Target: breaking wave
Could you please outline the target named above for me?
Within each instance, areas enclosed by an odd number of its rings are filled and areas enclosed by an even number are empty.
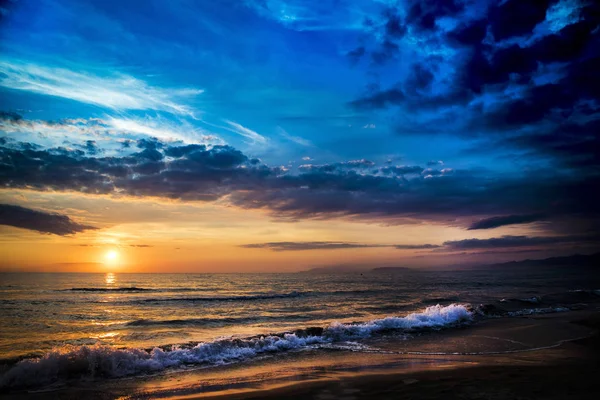
[[[324,328],[309,328],[287,333],[238,339],[231,338],[202,343],[187,347],[155,348],[150,351],[139,349],[118,349],[107,346],[71,346],[52,350],[40,358],[24,360],[16,364],[0,378],[0,388],[40,386],[66,380],[84,378],[88,379],[118,377],[143,373],[157,372],[169,368],[177,368],[185,365],[212,366],[247,360],[260,355],[275,354],[286,351],[304,349],[333,344],[349,345],[345,342],[391,331],[410,331],[426,329],[442,329],[472,320],[472,313],[463,305],[452,304],[444,307],[439,305],[428,307],[422,312],[412,313],[402,317],[389,317],[361,323],[334,323]]]

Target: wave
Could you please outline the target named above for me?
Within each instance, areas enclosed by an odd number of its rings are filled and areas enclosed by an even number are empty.
[[[201,325],[233,324],[240,324],[249,321],[251,318],[189,318],[187,319],[173,319],[163,320],[141,319],[130,321],[124,324],[126,326],[136,327],[137,326],[160,326],[164,325],[169,326]]]
[[[73,288],[60,290],[60,291],[73,292],[96,292],[100,293],[107,292],[113,293],[111,292],[192,292],[213,290],[214,289],[202,288],[189,288],[185,287],[183,288],[179,287],[175,288],[162,288],[158,289],[152,288],[130,287],[104,288],[102,287],[75,287]]]
[[[475,316],[486,317],[512,317],[533,315],[540,314],[544,314],[561,312],[565,312],[577,309],[578,305],[576,304],[568,306],[570,307],[560,306],[553,306],[532,308],[520,309],[503,308],[493,304],[481,304],[475,307],[468,306],[468,310]]]
[[[512,304],[516,305],[525,303],[535,305],[539,307],[543,305],[547,307],[556,306],[560,306],[590,301],[597,302],[600,295],[600,290],[586,290],[579,289],[575,290],[570,290],[565,292],[561,292],[543,295],[544,296],[535,296],[528,298],[517,298],[501,299],[499,302],[507,305]]]
[[[445,307],[439,305],[428,307],[422,312],[409,314],[403,317],[389,317],[361,323],[333,323],[324,328],[309,328],[288,333],[237,339],[232,338],[200,343],[192,347],[155,348],[149,351],[138,349],[118,349],[107,346],[71,346],[52,350],[40,358],[20,361],[5,373],[0,379],[0,388],[9,388],[39,386],[47,385],[60,380],[106,378],[156,372],[169,368],[175,368],[187,365],[219,365],[246,360],[261,355],[275,354],[292,350],[299,350],[334,344],[349,345],[345,341],[367,337],[377,334],[382,334],[390,330],[407,332],[425,329],[441,329],[472,320],[472,315],[465,305],[453,304]]]
[[[513,302],[520,303],[538,304],[541,303],[541,298],[536,296],[529,298],[523,298],[519,299],[515,298],[507,299],[501,299],[500,302],[503,303]]]
[[[113,326],[123,325],[127,327],[150,326],[218,326],[270,322],[281,321],[286,322],[318,320],[330,320],[340,318],[361,317],[363,313],[333,313],[328,312],[319,314],[311,313],[299,313],[280,315],[266,315],[243,317],[205,318],[160,319],[140,319],[129,321],[123,324],[116,324]]]
[[[159,292],[163,293],[174,292],[191,292],[214,291],[214,288],[199,288],[185,287],[163,288],[146,288],[133,286],[131,287],[118,287],[114,288],[96,287],[75,287],[67,289],[58,290],[64,292],[96,292],[100,293],[109,292]],[[345,290],[323,291],[314,291],[310,292],[315,295],[360,295],[386,293],[393,291],[389,289],[364,289],[362,290]],[[309,293],[309,292],[302,292],[305,293]]]
[[[286,298],[294,298],[304,296],[311,292],[300,292],[294,291],[287,293],[268,293],[256,295],[228,296],[210,296],[194,297],[162,297],[139,299],[127,301],[127,302],[136,303],[163,302],[202,302],[225,301],[245,301],[262,300]]]
[[[511,312],[507,312],[509,316],[524,316],[529,315],[544,314],[570,311],[570,309],[565,307],[547,307],[543,308],[539,308],[525,309]]]
[[[155,289],[151,289],[135,287],[127,287],[109,288],[87,287],[77,287],[73,288],[67,289],[61,291],[82,292],[147,292],[156,291]]]
[[[351,324],[333,323],[326,329],[329,335],[338,339],[355,338],[362,338],[386,331],[411,331],[425,329],[440,329],[460,323],[471,319],[472,314],[465,305],[452,304],[447,306],[441,306],[439,305],[427,307],[424,312],[418,313],[411,313],[404,317],[390,317],[378,319],[363,323]]]
[[[437,304],[447,302],[454,302],[459,301],[458,297],[454,296],[452,297],[442,297],[425,299],[421,300],[421,303],[426,304]]]

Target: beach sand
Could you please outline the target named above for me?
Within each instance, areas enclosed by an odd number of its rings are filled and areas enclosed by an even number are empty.
[[[467,356],[449,357],[451,362],[429,367],[417,372],[396,369],[383,373],[359,373],[339,374],[328,379],[249,391],[233,392],[224,392],[218,395],[175,397],[179,398],[226,399],[347,399],[499,399],[600,399],[600,313],[591,313],[572,313],[568,316],[558,315],[530,318],[530,326],[537,326],[540,319],[552,321],[548,326],[560,326],[566,322],[575,326],[575,332],[581,328],[595,330],[589,337],[561,342],[542,349],[504,354],[483,355],[475,362]],[[504,323],[513,323],[513,332],[527,340],[547,340],[557,333],[546,330],[518,328],[514,321],[495,321],[487,326],[483,326],[468,336],[478,336],[482,333],[488,333]],[[506,334],[512,329],[506,326],[502,333]]]

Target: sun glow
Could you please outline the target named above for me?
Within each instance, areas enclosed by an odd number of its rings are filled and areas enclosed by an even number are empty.
[[[117,264],[118,264],[119,258],[119,252],[115,250],[110,250],[106,252],[104,256],[105,262],[108,265],[113,266]]]

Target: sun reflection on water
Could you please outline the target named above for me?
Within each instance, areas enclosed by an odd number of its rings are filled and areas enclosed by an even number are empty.
[[[114,285],[116,282],[116,275],[114,274],[115,273],[109,272],[105,275],[105,283],[108,285]]]
[[[107,332],[97,335],[92,335],[91,338],[98,339],[105,339],[105,340],[109,339],[113,339],[119,336],[119,333],[117,332]]]

